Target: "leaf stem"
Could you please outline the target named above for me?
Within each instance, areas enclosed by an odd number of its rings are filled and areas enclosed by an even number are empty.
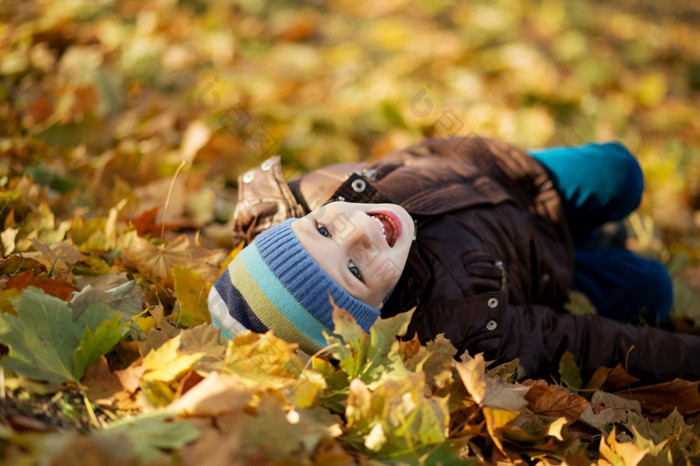
[[[171,181],[168,192],[163,209],[161,220],[161,227],[160,244],[162,245],[164,237],[165,227],[165,219],[170,200],[176,179],[179,173],[186,163],[186,161],[182,160],[175,172]]]
[[[99,421],[96,416],[89,400],[86,392],[83,386],[78,381],[77,385],[82,394],[84,403],[88,412],[88,416],[92,425],[96,428],[101,428],[102,424]]]

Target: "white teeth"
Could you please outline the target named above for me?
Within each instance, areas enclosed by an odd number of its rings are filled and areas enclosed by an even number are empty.
[[[385,228],[382,222],[376,217],[370,217],[377,222],[380,228],[383,235],[387,235],[386,234]]]

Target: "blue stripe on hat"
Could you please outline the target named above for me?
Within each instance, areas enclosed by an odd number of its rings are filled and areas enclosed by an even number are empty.
[[[330,328],[319,321],[306,309],[296,299],[283,285],[264,262],[256,246],[258,242],[254,243],[241,251],[239,255],[248,271],[260,288],[271,302],[279,309],[283,310],[285,317],[298,329],[306,334],[323,347],[325,343],[323,331],[330,333]]]

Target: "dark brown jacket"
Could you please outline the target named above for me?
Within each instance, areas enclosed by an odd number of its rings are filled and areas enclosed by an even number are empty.
[[[670,333],[657,329],[631,326],[597,316],[573,316],[562,309],[573,281],[573,248],[559,198],[541,165],[526,153],[503,142],[478,138],[456,138],[430,141],[388,154],[375,163],[339,164],[307,174],[287,184],[283,179],[278,156],[241,176],[233,240],[250,242],[257,233],[289,217],[301,216],[332,198],[355,202],[391,202],[402,205],[417,222],[417,234],[400,281],[383,310],[383,318],[416,307],[407,335],[417,334],[425,343],[443,332],[459,351],[484,352],[486,359],[504,362],[518,358],[528,377],[557,373],[558,362],[565,349],[571,351],[586,376],[600,366],[613,367],[620,362],[633,374],[649,382],[681,377],[700,380],[700,337]]]

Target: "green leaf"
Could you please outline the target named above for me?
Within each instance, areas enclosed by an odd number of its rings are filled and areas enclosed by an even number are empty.
[[[5,369],[35,380],[42,380],[55,383],[62,383],[68,381],[79,381],[80,377],[74,364],[75,353],[83,341],[90,342],[93,336],[83,337],[87,331],[103,334],[98,328],[105,320],[112,319],[116,314],[103,304],[91,306],[77,320],[73,321],[73,314],[66,304],[58,298],[52,297],[33,287],[28,287],[20,296],[10,299],[17,313],[16,317],[6,314],[0,316],[0,342],[10,347],[10,353],[1,360]],[[85,347],[78,358],[83,364],[109,350],[113,344],[106,348],[107,343],[97,345],[91,343],[92,351]],[[80,370],[84,372],[85,366]]]
[[[369,334],[363,331],[348,312],[342,309],[335,307],[333,315],[335,326],[335,334],[327,337],[328,345],[333,345],[332,356],[340,361],[340,366],[348,375],[348,380],[359,378],[366,383],[370,384],[375,383],[383,376],[394,377],[402,377],[410,372],[405,366],[400,353],[400,347],[397,337],[405,333],[412,315],[412,311],[399,314],[394,317],[386,319],[378,319],[371,328]]]
[[[78,380],[82,379],[86,368],[96,361],[103,354],[105,354],[113,348],[119,341],[121,337],[120,318],[119,314],[115,313],[112,318],[99,324],[94,332],[88,327],[85,328],[80,343],[73,356],[73,361],[74,365],[73,372]]]
[[[384,377],[376,384],[376,388],[372,390],[358,378],[351,383],[345,414],[347,421],[346,429],[348,442],[357,448],[365,448],[368,454],[379,457],[417,450],[424,446],[437,444],[445,440],[449,416],[447,407],[448,398],[434,397],[426,393],[425,375],[422,371],[399,378]]]
[[[562,356],[559,365],[559,373],[563,382],[567,384],[568,387],[575,389],[581,388],[582,384],[582,379],[579,368],[576,364],[574,354],[567,350]]]
[[[156,412],[145,413],[135,417],[122,419],[108,425],[100,435],[124,435],[133,443],[135,453],[144,461],[152,460],[163,456],[161,450],[179,448],[199,437],[199,430],[187,421],[172,419],[173,413],[154,411]]]

